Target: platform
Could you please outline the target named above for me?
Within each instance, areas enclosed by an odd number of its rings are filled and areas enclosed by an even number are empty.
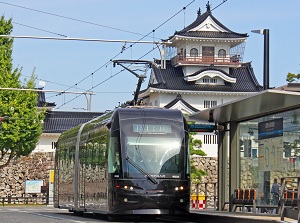
[[[281,218],[279,215],[273,214],[268,214],[264,213],[258,214],[239,212],[236,212],[218,211],[203,209],[205,210],[199,209],[191,209],[190,212],[192,214],[206,215],[210,216],[219,217],[223,217],[224,219],[224,223],[228,222],[247,223],[249,222],[254,223],[262,223],[266,222],[271,223],[269,222],[288,223],[297,223],[297,220],[285,217],[283,222],[282,220],[281,222]],[[228,221],[225,220],[227,219]]]

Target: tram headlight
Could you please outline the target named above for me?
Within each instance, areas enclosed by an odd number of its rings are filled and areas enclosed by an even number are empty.
[[[185,189],[184,186],[178,186],[180,187],[175,187],[175,191],[183,191]]]
[[[129,186],[131,187],[125,185],[124,188],[125,190],[130,189],[128,190],[133,190],[133,186]]]
[[[135,185],[121,185],[119,184],[114,186],[116,187],[114,188],[119,189],[129,191],[141,190],[144,189]]]

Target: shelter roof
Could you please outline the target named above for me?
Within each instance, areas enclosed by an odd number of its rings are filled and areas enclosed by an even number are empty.
[[[189,115],[189,119],[200,122],[208,122],[208,120],[218,123],[224,123],[233,121],[237,122],[244,121],[271,114],[275,114],[284,111],[288,109],[296,108],[300,107],[299,101],[300,97],[300,91],[288,91],[283,88],[277,88],[275,89],[269,89],[228,103],[208,109]]]

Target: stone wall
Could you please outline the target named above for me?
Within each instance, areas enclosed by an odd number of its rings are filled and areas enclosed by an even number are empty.
[[[22,157],[16,160],[14,160],[6,167],[0,170],[0,197],[6,197],[12,195],[12,196],[21,197],[25,195],[25,180],[44,180],[44,186],[49,184],[49,170],[54,169],[54,153],[34,153],[27,157]],[[202,169],[206,171],[208,175],[202,178],[202,184],[196,185],[192,184],[192,188],[191,192],[195,194],[197,193],[203,195],[206,193],[207,197],[207,203],[212,207],[217,191],[217,157],[193,157],[194,163],[196,167]]]
[[[44,180],[44,186],[48,185],[49,181],[49,170],[54,169],[54,153],[50,153],[34,153],[27,157],[22,157],[16,160],[12,160],[8,166],[0,170],[0,197],[13,196],[20,197],[25,195],[25,180]]]
[[[207,176],[204,176],[201,183],[197,185],[193,184],[191,186],[192,190],[191,191],[192,194],[205,195],[206,195],[206,198],[207,208],[211,208],[215,207],[217,198],[217,191],[218,169],[218,158],[216,157],[192,157],[195,166],[200,169],[204,170],[207,174]]]

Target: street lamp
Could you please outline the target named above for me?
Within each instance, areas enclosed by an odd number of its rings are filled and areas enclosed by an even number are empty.
[[[259,30],[252,30],[250,31],[254,33],[263,34],[264,36],[264,76],[263,81],[264,79],[263,87],[264,85],[264,90],[270,89],[269,88],[269,29],[261,29]]]

